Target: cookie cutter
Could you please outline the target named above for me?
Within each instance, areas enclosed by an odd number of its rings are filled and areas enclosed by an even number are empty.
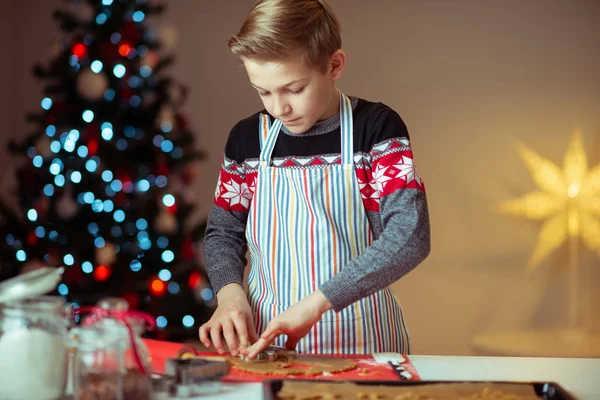
[[[201,358],[168,358],[166,361],[165,375],[171,378],[169,390],[170,395],[182,398],[191,397],[204,394],[216,393],[221,390],[221,379],[228,375],[231,369],[230,363],[226,360],[209,360]]]
[[[276,361],[280,358],[285,358],[293,360],[297,358],[297,352],[294,350],[290,350],[285,348],[281,346],[271,345],[266,348],[259,353],[253,360],[241,354],[238,356],[246,362],[265,361]]]

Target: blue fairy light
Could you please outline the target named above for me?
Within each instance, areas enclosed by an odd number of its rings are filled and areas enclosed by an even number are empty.
[[[47,136],[52,137],[56,134],[56,127],[53,125],[48,125],[45,131]]]
[[[112,212],[114,208],[114,203],[110,200],[105,200],[103,204],[103,210],[106,212]]]
[[[185,327],[190,328],[194,326],[195,321],[193,317],[189,315],[185,315],[182,319],[182,322]]]
[[[113,175],[112,171],[108,170],[104,170],[101,175],[102,180],[107,183],[112,181],[113,177]]]
[[[178,283],[173,281],[172,281],[168,283],[167,289],[170,294],[178,294],[180,290],[180,287]]]
[[[117,78],[121,78],[125,75],[126,71],[126,69],[124,65],[120,64],[116,64],[113,69],[113,73]]]
[[[126,125],[124,129],[124,135],[128,138],[133,138],[135,135],[135,127],[130,125]]]
[[[161,256],[161,257],[164,262],[169,263],[173,261],[174,259],[174,255],[173,251],[169,250],[164,250]]]
[[[109,128],[112,129],[113,127],[112,123],[107,121],[106,121],[101,124],[101,129]]]
[[[158,278],[163,281],[168,281],[171,279],[172,275],[170,271],[166,269],[161,269],[158,274]]]
[[[139,242],[139,244],[140,248],[144,250],[148,250],[151,248],[152,244],[150,239],[144,239],[143,241]]]
[[[142,230],[146,230],[148,227],[148,223],[146,219],[142,218],[141,218],[136,221],[136,225],[137,229]]]
[[[76,144],[74,141],[69,139],[70,140],[66,140],[64,146],[65,151],[69,152],[73,152],[75,150]]]
[[[140,106],[141,104],[141,99],[138,95],[134,95],[130,97],[129,102],[130,106],[131,106],[135,108]]]
[[[140,45],[136,48],[138,49],[138,53],[140,56],[144,56],[149,50],[149,48],[145,45]]]
[[[210,288],[204,288],[200,293],[201,298],[205,301],[209,301],[213,299],[214,295],[213,290]]]
[[[66,296],[69,294],[69,290],[67,286],[63,283],[62,283],[58,285],[57,289],[60,295],[65,296]]]
[[[120,210],[116,210],[113,215],[114,220],[117,222],[123,222],[125,218],[125,214],[124,211]]]
[[[28,219],[33,222],[34,222],[37,220],[38,216],[38,214],[36,210],[34,209],[30,209],[27,214]]]
[[[90,69],[95,73],[99,73],[101,72],[103,68],[103,64],[102,62],[98,60],[94,60],[91,64]]]
[[[65,177],[61,174],[60,174],[56,176],[54,180],[55,185],[59,187],[63,187],[65,183]]]
[[[157,239],[157,244],[159,248],[163,249],[167,247],[169,243],[168,237],[162,236]]]
[[[82,118],[85,122],[90,123],[92,122],[94,118],[94,114],[93,111],[89,110],[85,110],[82,114]]]
[[[95,236],[97,235],[99,231],[99,227],[97,223],[93,222],[88,224],[88,232],[93,235]]]
[[[70,266],[74,264],[74,259],[73,255],[69,254],[66,254],[63,258],[63,263],[64,261],[65,265]]]
[[[50,151],[56,154],[60,152],[61,148],[61,143],[58,141],[52,141],[50,145]]]
[[[172,151],[174,147],[172,142],[169,140],[165,140],[161,145],[161,150],[166,153],[170,152]]]
[[[49,197],[53,195],[54,193],[54,187],[53,185],[49,183],[44,186],[43,191],[44,194]]]
[[[121,34],[117,32],[115,32],[111,34],[110,39],[111,43],[116,44],[118,44],[121,40]]]
[[[52,175],[57,175],[62,172],[62,170],[64,166],[61,160],[59,159],[53,159],[49,168],[50,173],[54,174]]]
[[[163,204],[168,207],[170,207],[174,205],[175,203],[175,197],[171,194],[165,194],[162,199]]]
[[[38,226],[35,231],[37,237],[39,238],[43,238],[45,236],[46,232],[44,227],[42,226]]]
[[[156,326],[159,328],[164,328],[166,327],[168,323],[167,319],[163,316],[158,316],[156,319]]]
[[[111,186],[107,186],[105,189],[105,193],[110,197],[113,197],[117,194],[109,187]]]
[[[27,150],[27,156],[31,158],[33,158],[36,154],[37,156],[37,152],[35,147],[29,147]]]
[[[102,5],[104,6],[108,6],[112,5],[113,1],[114,0],[102,0]]]
[[[102,129],[101,135],[104,140],[109,141],[111,140],[113,136],[113,132],[112,128],[108,127]]]
[[[82,204],[86,204],[84,197],[85,197],[85,193],[79,193],[77,197],[77,199],[78,203]]]
[[[140,192],[144,192],[148,191],[150,187],[150,183],[147,180],[143,179],[137,183],[137,187]]]
[[[116,238],[120,237],[122,234],[122,230],[120,226],[116,225],[111,228],[111,235]]]
[[[165,133],[168,133],[172,131],[172,124],[169,122],[162,122],[160,128],[161,126],[161,130]]]
[[[143,129],[139,128],[136,128],[136,132],[135,139],[140,140],[144,138],[144,133]]]
[[[99,213],[103,211],[103,201],[98,199],[97,199],[92,202],[92,210],[95,212]]]
[[[127,149],[128,145],[128,143],[126,139],[125,139],[122,138],[117,141],[116,146],[118,150],[123,151]]]
[[[167,184],[167,179],[165,176],[161,175],[160,175],[157,177],[155,182],[158,187],[164,188]]]
[[[133,88],[137,88],[141,86],[143,84],[143,80],[138,76],[136,75],[134,75],[130,77],[128,81],[128,85]]]
[[[13,246],[15,243],[15,239],[13,235],[12,234],[8,234],[6,237],[6,242],[9,246]]]
[[[152,69],[151,67],[147,65],[143,65],[140,69],[140,75],[145,78],[148,78],[152,73]]]
[[[93,173],[94,172],[97,170],[98,164],[94,159],[89,159],[88,161],[87,159],[85,166],[88,171]]]
[[[141,11],[136,11],[133,15],[133,20],[138,23],[143,21],[145,17],[145,14]]]
[[[114,89],[110,88],[108,88],[104,93],[104,98],[106,101],[110,101],[114,100],[116,93]]]
[[[58,232],[53,230],[49,234],[49,239],[53,241],[55,241],[57,240],[59,235],[58,236]]]
[[[138,272],[141,270],[142,266],[141,262],[138,260],[132,260],[130,264],[130,269],[134,272]]]
[[[42,108],[45,110],[49,110],[52,106],[52,99],[46,97],[42,99],[41,104]]]
[[[105,13],[101,13],[96,16],[96,22],[98,25],[102,25],[106,22],[108,18],[106,14]]]
[[[82,271],[87,274],[91,274],[93,271],[93,264],[88,261],[84,261],[81,266]]]
[[[41,156],[37,155],[32,159],[32,163],[35,167],[39,168],[43,166],[43,159]]]
[[[161,135],[155,135],[155,137],[153,139],[153,143],[156,147],[160,147],[163,141],[164,141],[164,137]]]
[[[145,240],[149,239],[149,235],[148,232],[142,231],[140,232],[138,232],[137,235],[138,242],[141,242]]]
[[[70,140],[75,141],[79,140],[80,136],[80,132],[76,129],[71,129],[68,134],[67,138]]]
[[[82,178],[82,176],[80,172],[78,171],[73,171],[71,174],[70,178],[73,183],[80,183]]]
[[[116,179],[111,182],[110,187],[113,191],[118,192],[122,190],[123,186],[122,182],[120,180]]]
[[[94,243],[95,247],[99,248],[103,248],[105,245],[106,244],[104,238],[100,236],[94,240]]]
[[[87,157],[88,153],[88,149],[87,146],[83,145],[81,146],[79,146],[77,150],[77,154],[82,158],[83,158]]]
[[[179,147],[175,147],[171,153],[172,157],[175,159],[181,159],[183,156],[183,150]]]
[[[84,201],[86,204],[90,204],[94,201],[95,197],[93,193],[91,192],[86,192],[84,195]]]
[[[17,260],[23,262],[27,260],[27,256],[24,250],[19,250],[16,252],[16,256]]]
[[[69,58],[68,63],[73,67],[79,65],[79,58],[75,55],[71,55]]]

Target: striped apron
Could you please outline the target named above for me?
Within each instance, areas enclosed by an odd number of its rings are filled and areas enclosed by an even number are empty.
[[[270,126],[269,116],[262,114],[260,120],[261,151],[259,168],[247,223],[246,236],[250,251],[252,267],[249,276],[249,301],[253,312],[256,329],[259,334],[265,330],[270,320],[317,289],[363,252],[373,241],[372,235],[357,181],[353,159],[353,126],[351,101],[341,93],[340,109],[341,127],[341,164],[300,168],[271,166],[271,157],[282,123],[278,119]],[[349,306],[337,313],[332,310],[325,313],[322,318],[298,344],[296,350],[305,353],[340,354],[369,354],[377,352],[390,352],[409,353],[409,338],[400,306],[388,287]],[[288,337],[281,335],[275,340],[275,344],[283,346]]]

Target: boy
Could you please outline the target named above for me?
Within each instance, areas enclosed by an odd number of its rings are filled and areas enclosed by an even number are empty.
[[[223,354],[225,343],[233,356],[240,353],[252,359],[271,343],[308,353],[353,354],[388,351],[410,353],[409,340],[401,308],[388,287],[423,261],[429,252],[429,222],[424,186],[414,166],[407,129],[397,113],[385,105],[343,95],[336,89],[336,82],[341,76],[347,59],[341,47],[339,22],[328,4],[320,0],[260,0],[252,7],[239,32],[229,40],[230,49],[243,63],[251,83],[263,101],[265,110],[239,122],[230,132],[205,237],[205,259],[208,275],[219,302],[213,317],[199,329],[199,336],[203,344]],[[246,248],[250,248],[251,264],[247,295],[242,287]]]

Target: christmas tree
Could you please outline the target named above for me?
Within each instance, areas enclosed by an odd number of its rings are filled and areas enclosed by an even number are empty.
[[[34,75],[46,82],[40,111],[26,116],[35,128],[31,133],[9,144],[9,152],[24,161],[17,166],[17,210],[0,203],[2,241],[0,279],[6,279],[41,266],[63,266],[66,270],[56,292],[77,305],[92,305],[106,296],[124,297],[132,309],[145,311],[155,315],[158,329],[153,336],[176,341],[197,336],[197,328],[211,316],[215,300],[202,265],[198,246],[205,229],[204,222],[189,226],[193,210],[191,188],[202,154],[195,149],[194,136],[181,110],[187,95],[186,87],[161,74],[174,59],[168,52],[174,41],[173,30],[158,30],[149,24],[148,18],[163,13],[164,5],[150,4],[144,0],[71,0],[53,14],[67,37],[49,62],[34,67]]]

